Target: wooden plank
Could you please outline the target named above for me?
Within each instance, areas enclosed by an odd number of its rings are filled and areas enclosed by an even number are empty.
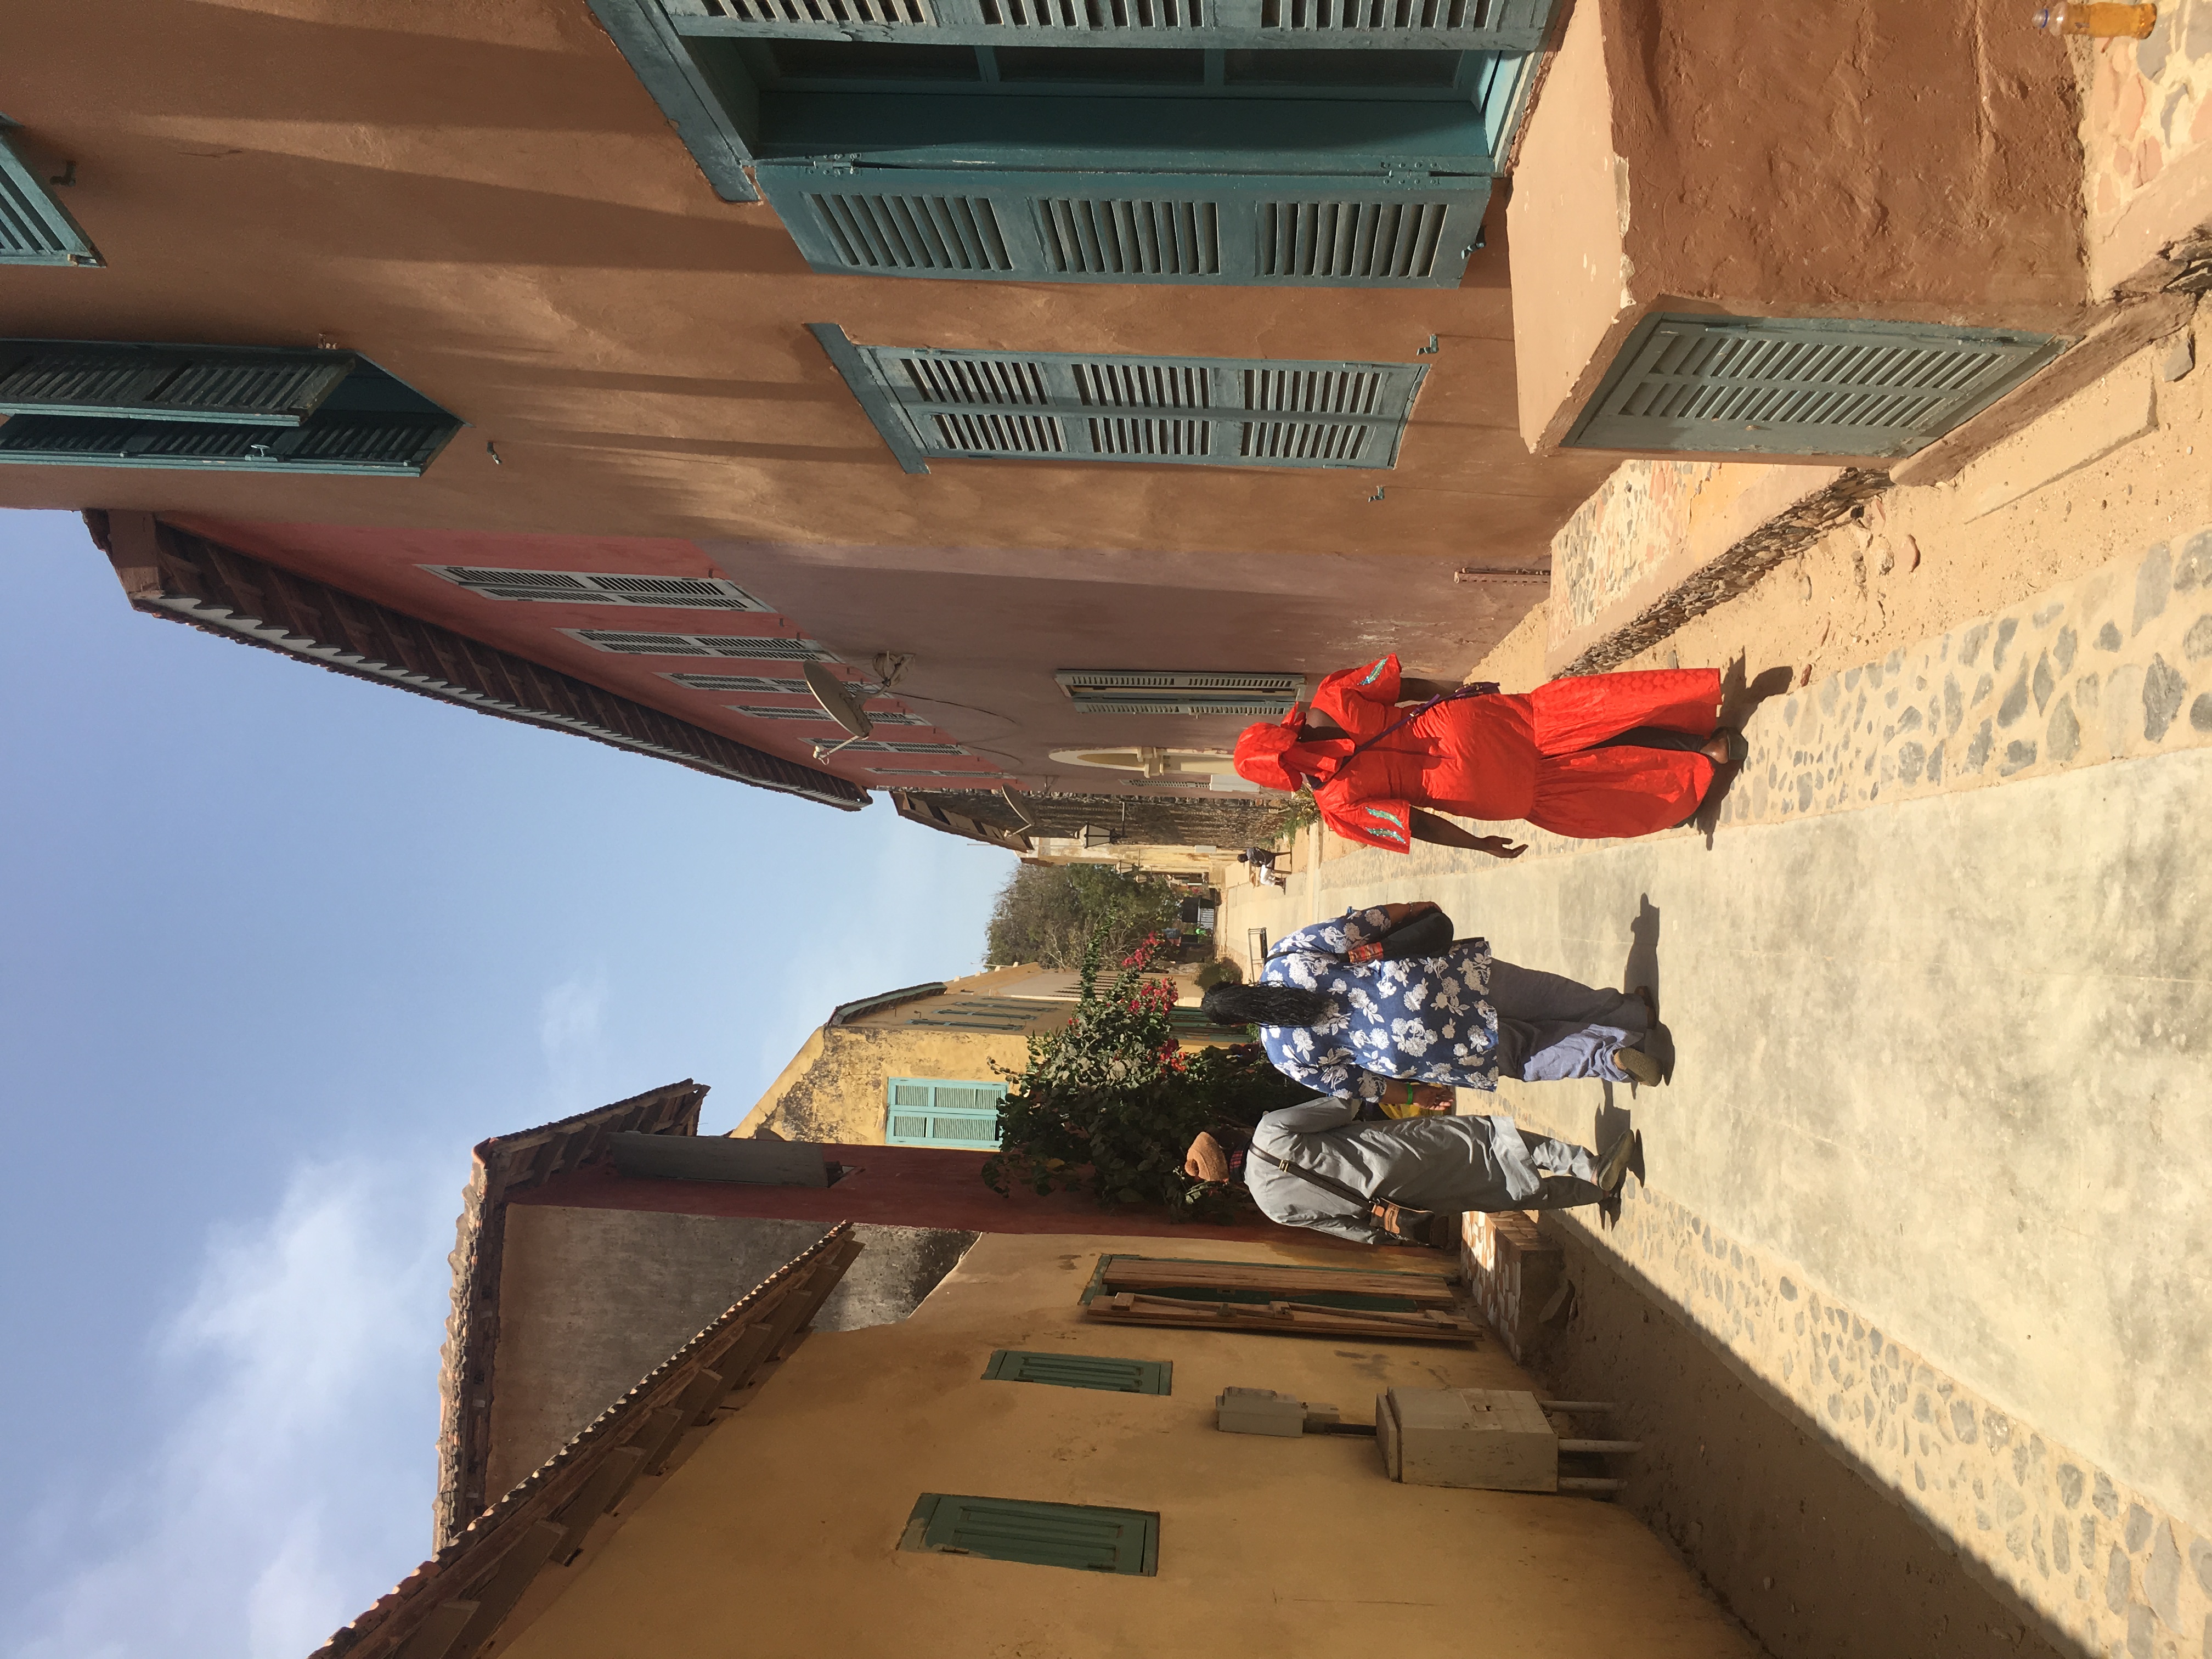
[[[472,1598],[478,1605],[441,1659],[469,1659],[491,1638],[566,1536],[566,1528],[548,1519],[534,1522],[501,1558],[486,1578],[473,1589]]]
[[[1237,1290],[1266,1292],[1322,1292],[1402,1298],[1419,1304],[1450,1306],[1455,1298],[1453,1283],[1443,1275],[1367,1273],[1257,1263],[1221,1265],[1154,1261],[1127,1257],[1109,1260],[1103,1269],[1102,1284],[1109,1291],[1180,1288]]]
[[[690,1423],[687,1415],[672,1406],[653,1412],[630,1443],[644,1449],[646,1473],[657,1473]]]
[[[553,1565],[566,1565],[576,1558],[593,1522],[617,1504],[642,1470],[645,1455],[644,1448],[630,1445],[616,1448],[602,1460],[574,1497],[552,1517],[564,1528],[564,1540],[552,1553]]]
[[[1324,1335],[1365,1335],[1471,1343],[1479,1340],[1479,1328],[1468,1321],[1432,1310],[1420,1315],[1379,1313],[1286,1303],[1277,1309],[1245,1304],[1201,1303],[1126,1293],[1094,1301],[1085,1311],[1088,1317],[1115,1323],[1274,1331]]]
[[[776,1339],[772,1326],[763,1323],[745,1328],[738,1337],[714,1364],[716,1370],[727,1380],[726,1387],[702,1407],[694,1421],[706,1422],[720,1408],[726,1396],[747,1387],[764,1361]]]
[[[456,1638],[478,1610],[479,1603],[471,1598],[446,1601],[430,1610],[398,1651],[395,1659],[446,1659]]]

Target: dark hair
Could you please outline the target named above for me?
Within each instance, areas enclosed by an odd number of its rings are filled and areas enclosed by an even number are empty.
[[[1334,1005],[1329,997],[1320,992],[1267,984],[1243,985],[1224,983],[1207,990],[1200,1006],[1207,1019],[1220,1026],[1254,1025],[1306,1029],[1319,1024],[1333,1012]]]

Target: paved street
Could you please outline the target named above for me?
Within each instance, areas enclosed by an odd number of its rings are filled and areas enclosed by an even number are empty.
[[[2203,1632],[2212,1582],[2212,1426],[2202,1407],[2212,1340],[2203,1266],[2212,1239],[2203,1034],[2212,1027],[2206,814],[2212,806],[2212,600],[2197,565],[2210,536],[2140,551],[2004,613],[1760,706],[1747,726],[1753,750],[1715,831],[1579,846],[1548,838],[1512,866],[1425,848],[1407,858],[1359,851],[1306,866],[1280,896],[1234,889],[1224,924],[1281,931],[1352,903],[1429,896],[1505,958],[1602,983],[1656,986],[1675,1066],[1668,1086],[1508,1085],[1502,1103],[1524,1122],[1589,1139],[1607,1113],[1644,1132],[1650,1181],[1591,1245],[1710,1339],[1746,1374],[2045,1626],[2097,1651],[2148,1651],[2153,1630]],[[1930,746],[1948,746],[1949,766],[1930,779]]]

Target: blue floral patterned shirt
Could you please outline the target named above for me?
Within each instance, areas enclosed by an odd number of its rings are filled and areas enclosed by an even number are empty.
[[[1353,908],[1339,919],[1300,929],[1273,945],[1259,975],[1261,983],[1322,991],[1336,1005],[1330,1016],[1315,1028],[1261,1027],[1261,1041],[1273,1066],[1288,1076],[1329,1096],[1377,1102],[1389,1080],[1403,1079],[1493,1091],[1497,1077],[1498,1016],[1487,999],[1491,954],[1486,940],[1456,943],[1445,956],[1351,963],[1346,955],[1352,947],[1382,938],[1390,924],[1381,908]]]

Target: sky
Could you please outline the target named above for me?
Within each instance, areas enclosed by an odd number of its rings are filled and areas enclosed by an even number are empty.
[[[0,1120],[6,1130],[0,1485],[0,1652],[13,1659],[301,1659],[428,1553],[447,1255],[472,1144],[690,1076],[712,1085],[702,1129],[731,1127],[836,1002],[975,969],[989,903],[1014,858],[899,820],[883,800],[850,814],[358,680],[134,612],[74,514],[0,512],[0,553],[20,617],[0,674]]]

